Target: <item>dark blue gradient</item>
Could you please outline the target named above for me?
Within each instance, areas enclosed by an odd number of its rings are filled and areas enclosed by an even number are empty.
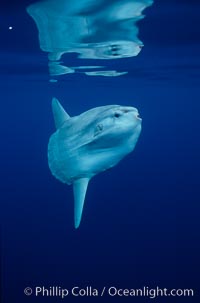
[[[0,15],[1,48],[0,52],[1,134],[1,177],[0,188],[1,192],[2,236],[1,246],[2,274],[2,303],[47,302],[145,302],[152,302],[149,298],[119,297],[82,297],[61,299],[53,297],[26,297],[23,292],[25,287],[46,286],[59,286],[66,288],[91,285],[95,288],[114,286],[121,288],[141,288],[145,286],[165,288],[193,288],[196,294],[195,298],[157,298],[155,302],[199,302],[199,238],[200,222],[199,217],[200,205],[200,34],[199,1],[163,1],[155,1],[154,5],[145,11],[146,18],[139,23],[140,33],[139,37],[144,43],[144,48],[138,57],[105,62],[113,69],[130,71],[127,75],[115,78],[89,77],[79,74],[60,77],[58,83],[49,83],[46,54],[40,51],[35,24],[26,13],[25,6],[32,1],[11,2],[3,6]],[[109,104],[131,105],[137,107],[143,119],[143,129],[135,150],[116,167],[95,177],[89,187],[82,221],[79,230],[73,228],[73,201],[72,188],[64,185],[51,176],[47,162],[47,146],[49,137],[55,129],[51,109],[51,96],[58,97],[70,115],[76,115],[92,107]],[[76,60],[75,55],[67,57],[72,67]],[[98,60],[87,60],[87,65],[99,64]],[[13,30],[8,30],[8,26],[13,26]]]

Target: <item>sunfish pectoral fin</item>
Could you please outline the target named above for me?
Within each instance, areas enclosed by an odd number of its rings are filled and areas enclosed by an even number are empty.
[[[81,178],[76,180],[75,180],[73,184],[74,200],[74,220],[75,228],[78,228],[80,224],[81,220],[84,203],[89,180],[91,179],[87,178]]]
[[[52,101],[52,109],[55,123],[56,129],[60,128],[66,120],[68,120],[70,117],[64,109],[56,98],[53,98]]]

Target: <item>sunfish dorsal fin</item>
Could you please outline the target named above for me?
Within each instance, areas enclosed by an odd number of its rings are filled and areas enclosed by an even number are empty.
[[[60,128],[66,120],[68,120],[70,117],[66,112],[59,102],[56,98],[53,98],[52,101],[52,109],[55,123],[56,129]]]
[[[86,193],[88,185],[88,183],[90,179],[88,178],[82,178],[75,180],[73,184],[74,200],[74,220],[75,228],[78,228],[80,224],[84,203]]]

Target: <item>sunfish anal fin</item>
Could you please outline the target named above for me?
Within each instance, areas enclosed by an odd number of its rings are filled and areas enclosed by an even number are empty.
[[[78,228],[80,224],[81,220],[84,203],[89,180],[91,179],[87,178],[81,178],[76,180],[75,180],[73,184],[74,200],[74,220],[75,228]]]
[[[56,98],[53,98],[52,101],[52,109],[55,123],[56,129],[60,128],[66,120],[68,120],[70,117],[64,109]]]

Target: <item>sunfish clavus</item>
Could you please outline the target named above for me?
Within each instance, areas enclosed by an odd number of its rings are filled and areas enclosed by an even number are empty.
[[[50,138],[48,146],[48,161],[50,170],[55,177],[68,185],[73,184],[74,198],[74,220],[75,228],[79,227],[82,215],[84,202],[89,180],[95,175],[116,165],[122,159],[134,149],[141,131],[141,119],[136,108],[132,107],[116,105],[112,105],[97,107],[89,110],[77,116],[71,117],[67,114],[56,98],[52,99],[52,108],[56,127],[56,131]]]

